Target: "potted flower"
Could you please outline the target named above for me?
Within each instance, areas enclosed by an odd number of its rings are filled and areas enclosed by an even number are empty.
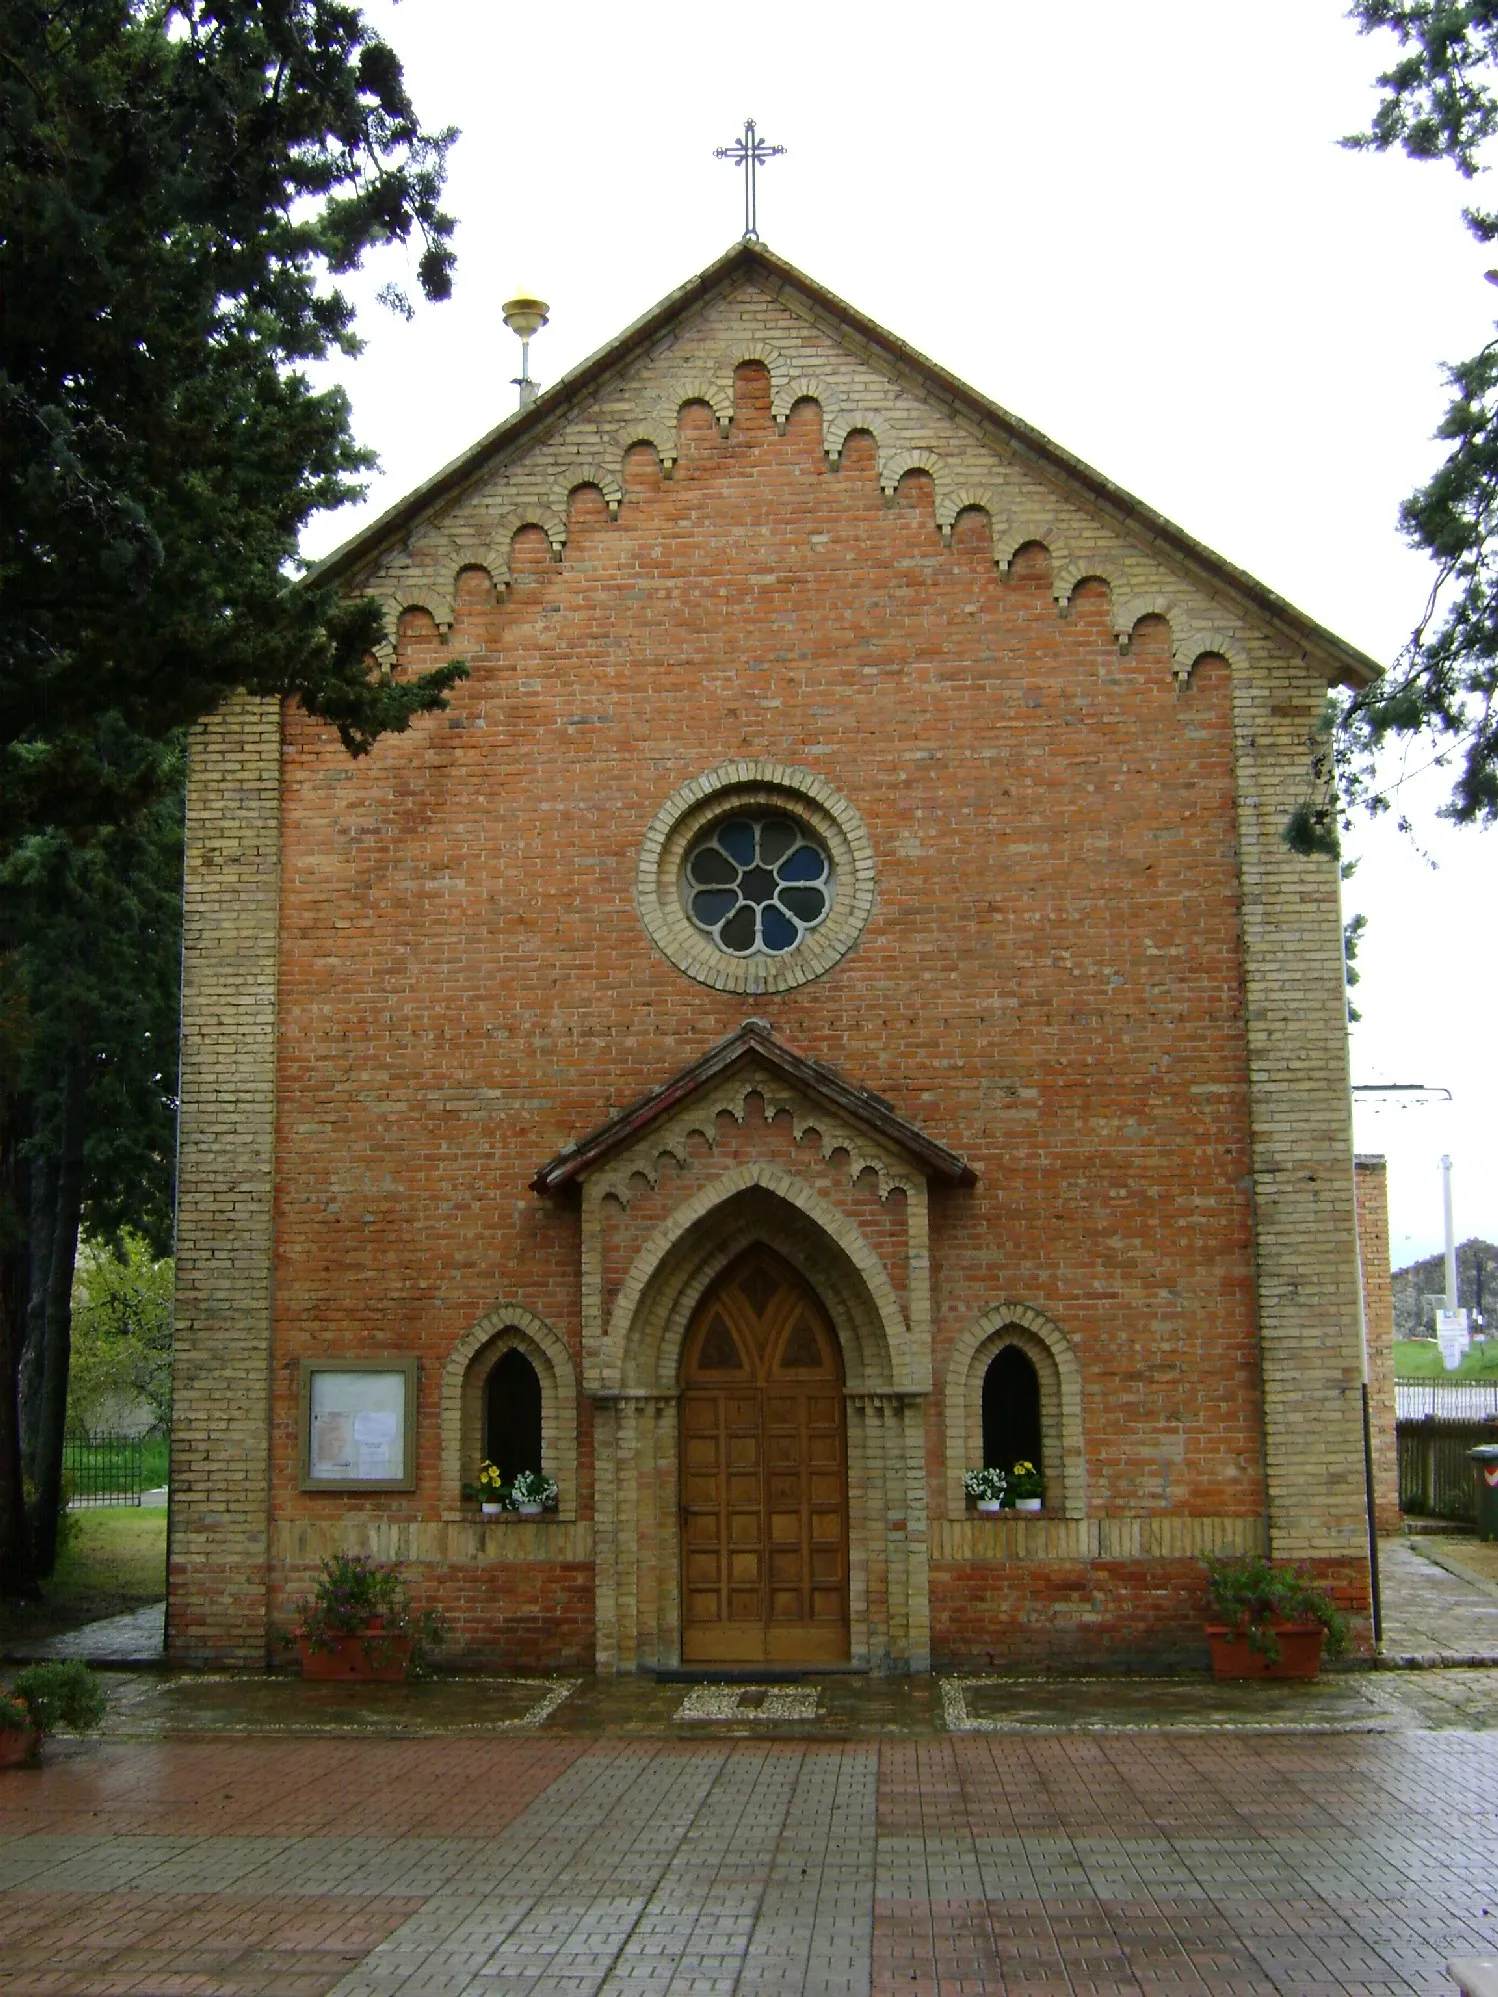
[[[44,1738],[60,1726],[79,1733],[97,1725],[105,1710],[106,1699],[95,1674],[81,1659],[33,1664],[17,1674],[8,1693],[0,1688],[0,1767],[39,1762]]]
[[[1034,1463],[1022,1460],[1014,1465],[1008,1477],[1007,1495],[1017,1511],[1040,1512],[1043,1505],[1044,1486],[1042,1478]]]
[[[1004,1509],[1008,1480],[1005,1472],[995,1466],[966,1472],[963,1481],[966,1495],[973,1500],[979,1513],[985,1515],[996,1515]]]
[[[1291,1567],[1275,1567],[1260,1555],[1207,1560],[1209,1595],[1213,1618],[1205,1630],[1211,1650],[1214,1676],[1221,1678],[1267,1677],[1312,1678],[1318,1674],[1324,1645],[1326,1656],[1335,1657],[1347,1647],[1347,1620],[1303,1572]]]
[[[486,1516],[499,1516],[505,1509],[505,1489],[502,1474],[494,1463],[486,1459],[479,1466],[477,1487],[482,1513]]]
[[[295,1604],[297,1620],[287,1638],[298,1650],[304,1678],[398,1682],[423,1669],[425,1649],[441,1644],[446,1628],[439,1611],[414,1612],[398,1564],[377,1562],[365,1555],[336,1554],[324,1560],[313,1593]]]
[[[537,1471],[526,1470],[518,1473],[511,1485],[508,1494],[508,1502],[516,1512],[525,1517],[539,1517],[544,1510],[555,1509],[558,1501],[558,1486],[554,1479]]]

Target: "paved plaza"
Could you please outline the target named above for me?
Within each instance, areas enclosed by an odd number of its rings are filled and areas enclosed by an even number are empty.
[[[761,1685],[524,1677],[365,1688],[250,1677],[114,1671],[102,1735],[51,1743],[43,1768],[0,1773],[0,1992],[6,1997],[250,1997],[453,1997],[833,1993],[1123,1997],[1121,1993],[1446,1993],[1448,1959],[1498,1956],[1498,1669],[1455,1662],[1489,1640],[1494,1597],[1475,1579],[1402,1548],[1391,1549],[1391,1644],[1427,1667],[1331,1673],[1316,1685],[1216,1686],[1206,1677],[869,1679],[839,1674]]]

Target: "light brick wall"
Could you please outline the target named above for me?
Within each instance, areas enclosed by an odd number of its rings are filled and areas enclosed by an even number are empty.
[[[1362,1454],[1360,1326],[1339,880],[1333,860],[1294,853],[1285,842],[1285,824],[1306,793],[1307,744],[1323,703],[1324,685],[1310,662],[1280,658],[1266,671],[1234,677],[1247,1031],[1252,1107],[1255,1235],[1271,1556],[1314,1564],[1352,1605],[1364,1607],[1368,1597],[1365,1481]]]
[[[1362,1155],[1355,1159],[1357,1214],[1369,1359],[1369,1390],[1376,1517],[1380,1535],[1398,1532],[1400,1524],[1394,1371],[1394,1319],[1389,1244],[1386,1160],[1382,1156]]]
[[[280,703],[239,696],[192,732],[186,823],[182,1047],[167,1648],[173,1659],[261,1664],[266,1656],[277,956],[280,834]]]

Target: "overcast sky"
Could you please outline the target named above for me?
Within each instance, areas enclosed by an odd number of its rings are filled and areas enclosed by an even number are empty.
[[[1440,365],[1473,353],[1492,333],[1495,293],[1482,281],[1487,255],[1459,223],[1466,190],[1451,168],[1341,151],[1336,138],[1366,123],[1392,38],[1358,36],[1336,0],[951,1],[937,9],[761,0],[753,9],[589,0],[547,9],[473,0],[378,0],[366,9],[400,53],[423,122],[459,125],[447,204],[459,219],[456,297],[405,325],[374,305],[363,313],[366,353],[337,371],[352,395],[357,435],[381,454],[369,508],[388,506],[512,409],[519,352],[499,316],[504,298],[534,290],[553,312],[533,346],[533,373],[552,381],[731,244],[743,224],[740,174],[711,155],[750,117],[788,152],[761,173],[760,229],[769,246],[1377,658],[1392,657],[1421,609],[1430,570],[1397,534],[1398,503],[1440,460],[1432,435],[1446,400]],[[1353,1044],[1354,1080],[1440,1083],[1453,1103],[1359,1101],[1358,1145],[1389,1155],[1395,1265],[1440,1247],[1440,1152],[1454,1156],[1457,1233],[1498,1239],[1498,1090],[1490,1057],[1498,951],[1493,886],[1498,837],[1437,822],[1440,777],[1409,785],[1420,845],[1384,825],[1355,833],[1347,907],[1369,915]],[[307,552],[327,552],[366,516],[348,511],[318,523]]]

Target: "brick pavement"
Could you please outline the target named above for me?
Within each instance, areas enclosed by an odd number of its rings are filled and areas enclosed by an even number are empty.
[[[858,1740],[592,1737],[558,1732],[397,1740],[226,1736],[55,1744],[46,1768],[0,1775],[0,1990],[7,1997],[179,1997],[458,1997],[592,1997],[592,1993],[910,1993],[914,1996],[1164,1993],[1448,1993],[1447,1958],[1498,1953],[1498,1734],[1458,1724],[1441,1731],[1248,1735],[1151,1730]],[[1496,1674],[1430,1673],[1412,1677],[1479,1681]]]
[[[1476,1545],[1465,1551],[1457,1542],[1437,1541],[1431,1546],[1400,1538],[1380,1542],[1380,1564],[1384,1611],[1383,1654],[1391,1661],[1407,1658],[1450,1660],[1457,1657],[1498,1661],[1498,1590],[1475,1570],[1465,1575],[1439,1563],[1453,1556],[1447,1549],[1455,1546],[1455,1559],[1473,1563]]]

